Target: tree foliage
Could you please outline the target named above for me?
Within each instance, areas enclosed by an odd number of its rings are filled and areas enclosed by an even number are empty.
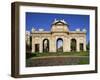
[[[89,51],[90,47],[90,42],[88,42],[86,46],[87,51]]]

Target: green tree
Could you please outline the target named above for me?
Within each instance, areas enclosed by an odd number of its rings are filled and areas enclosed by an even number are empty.
[[[87,51],[91,50],[90,49],[90,42],[88,42],[86,46]]]

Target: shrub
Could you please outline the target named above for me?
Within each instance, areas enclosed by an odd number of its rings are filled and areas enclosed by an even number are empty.
[[[36,57],[38,55],[35,53],[26,53],[26,59],[33,57]]]

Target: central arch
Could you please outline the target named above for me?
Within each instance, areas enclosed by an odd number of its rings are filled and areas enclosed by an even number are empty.
[[[43,42],[43,52],[49,52],[49,40],[48,39],[44,39]]]
[[[59,52],[63,52],[63,39],[62,38],[58,38],[56,42],[56,51]]]

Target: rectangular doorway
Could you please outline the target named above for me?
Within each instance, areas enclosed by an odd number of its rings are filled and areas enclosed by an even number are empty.
[[[80,51],[83,51],[83,43],[80,43]]]
[[[39,44],[35,44],[35,52],[39,52]]]

